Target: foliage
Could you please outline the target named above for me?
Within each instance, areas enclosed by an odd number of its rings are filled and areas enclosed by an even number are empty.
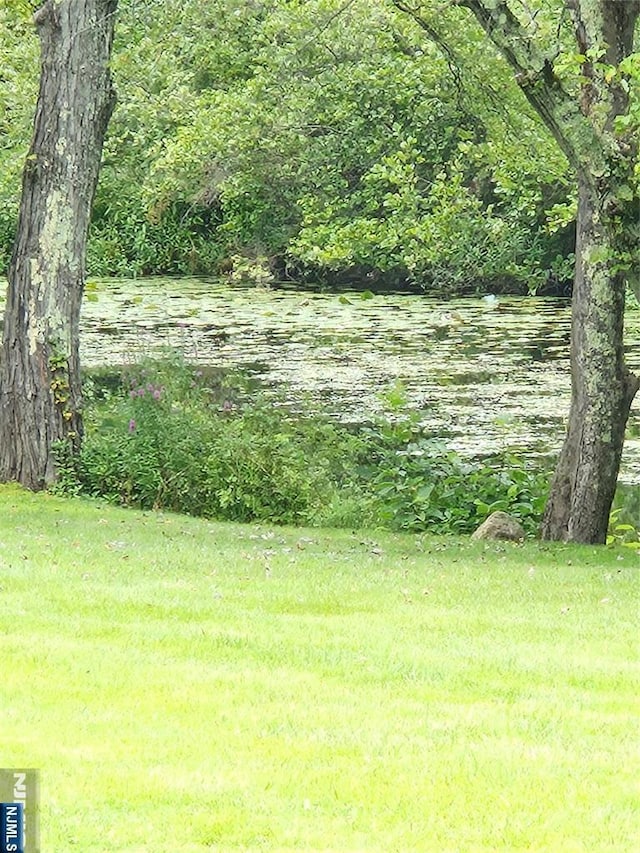
[[[324,422],[294,421],[285,412],[266,404],[252,407],[234,398],[234,388],[225,385],[214,388],[201,372],[175,362],[159,365],[150,363],[126,374],[116,393],[102,392],[103,400],[89,407],[86,417],[87,433],[81,456],[69,472],[69,459],[59,454],[62,475],[59,488],[63,491],[80,490],[129,506],[170,509],[192,514],[239,521],[268,520],[274,523],[297,523],[318,513],[325,500],[345,479],[345,461],[358,454],[358,441],[347,432]],[[96,397],[95,383],[91,394]]]
[[[634,525],[630,523],[626,523],[620,520],[621,510],[616,508],[611,514],[609,531],[606,542],[607,545],[618,544],[631,548],[640,549],[640,530]]]
[[[17,223],[17,218],[20,180],[29,141],[37,88],[38,44],[29,22],[29,3],[25,2],[4,3],[0,7],[0,271],[6,269]]]
[[[609,521],[609,529],[606,541],[608,545],[623,545],[630,548],[640,549],[640,489],[636,486],[620,486],[617,491]]]
[[[197,115],[168,139],[153,167],[154,191],[187,201],[205,198],[220,209],[222,224],[218,235],[233,253],[259,250],[283,258],[290,275],[330,278],[357,270],[413,280],[433,290],[476,290],[480,282],[510,282],[539,287],[557,254],[567,248],[545,229],[545,208],[565,200],[565,163],[494,55],[487,56],[483,39],[466,27],[463,38],[451,36],[460,49],[459,66],[452,72],[450,58],[425,41],[419,28],[381,3],[351,3],[348,8],[322,0],[298,6],[274,4],[254,8],[249,31],[256,36],[247,75],[218,82],[210,75],[209,91],[200,92]],[[237,38],[234,26],[220,9],[217,23]],[[504,97],[497,111],[496,79]]]
[[[571,249],[571,219],[559,215],[571,205],[564,159],[534,116],[504,66],[466,15],[439,15],[440,44],[429,41],[411,19],[382,0],[312,0],[308,3],[177,0],[122,0],[112,66],[120,99],[109,132],[94,212],[88,260],[90,274],[132,276],[157,273],[212,273],[263,258],[272,273],[331,281],[368,275],[394,281],[410,281],[434,291],[472,291],[491,283],[494,288],[541,289],[547,279],[567,276],[563,263]],[[0,35],[0,55],[8,84],[3,94],[12,120],[0,158],[0,261],[5,265],[13,231],[22,157],[28,140],[34,90],[37,46],[23,2],[21,17]]]
[[[535,535],[543,511],[548,489],[548,476],[540,470],[531,470],[514,452],[480,462],[465,459],[446,447],[445,441],[428,436],[420,426],[418,414],[382,422],[368,430],[368,461],[365,476],[376,499],[382,522],[391,529],[461,534],[470,532],[489,514],[497,510],[506,511],[518,518],[529,533]]]
[[[541,473],[528,471],[514,455],[481,463],[467,461],[421,431],[417,416],[397,416],[403,397],[398,394],[394,412],[356,431],[316,416],[293,415],[283,406],[250,398],[239,383],[206,374],[175,360],[159,363],[147,362],[118,376],[88,378],[86,396],[91,402],[85,417],[87,433],[79,461],[73,459],[63,446],[58,448],[59,490],[66,494],[86,493],[128,506],[169,509],[191,514],[237,521],[262,520],[280,524],[306,523],[357,527],[380,525],[395,529],[449,533],[468,533],[490,512],[500,508],[517,515],[532,534],[540,518],[547,482]]]
[[[203,274],[215,269],[220,260],[220,247],[209,239],[209,231],[215,223],[215,213],[208,209],[171,204],[160,213],[151,216],[144,201],[131,189],[123,198],[120,186],[107,187],[109,174],[103,181],[95,207],[87,260],[87,269],[90,275],[105,277],[111,275],[134,277],[161,273],[181,275]]]

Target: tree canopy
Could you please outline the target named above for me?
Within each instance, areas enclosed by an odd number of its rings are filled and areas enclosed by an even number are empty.
[[[439,16],[437,31],[423,15],[420,22],[385,0],[287,2],[169,1],[122,4],[113,61],[119,104],[111,125],[94,213],[88,265],[93,273],[215,272],[246,260],[272,266],[278,274],[324,280],[358,280],[367,275],[392,282],[409,281],[441,292],[470,291],[482,286],[533,289],[569,275],[575,200],[564,155],[522,94],[497,51],[490,46],[480,28],[461,8]],[[20,84],[5,90],[4,116],[11,114],[11,132],[1,156],[0,192],[5,203],[0,234],[9,235],[14,223],[20,161],[28,141],[28,117],[34,95],[34,44],[26,35],[25,18],[13,13],[20,35],[3,30],[4,67]],[[437,38],[425,38],[425,23]]]

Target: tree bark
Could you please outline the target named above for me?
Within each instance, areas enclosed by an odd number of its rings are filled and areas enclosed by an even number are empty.
[[[638,154],[638,141],[615,132],[615,119],[628,111],[628,89],[617,74],[608,79],[589,57],[589,52],[601,50],[604,63],[614,69],[633,49],[635,27],[640,11],[639,0],[568,0],[578,49],[587,57],[580,99],[581,110],[596,134],[600,150],[595,160],[592,151],[576,151],[575,160],[579,189],[575,272],[573,289],[571,351],[572,395],[566,437],[558,460],[541,528],[542,538],[602,545],[606,540],[610,512],[616,488],[626,428],[633,400],[640,387],[640,379],[628,370],[624,356],[624,315],[626,282],[634,278],[640,265],[640,256],[635,234],[640,215],[640,201],[634,188],[634,170]]]
[[[91,208],[98,177],[104,137],[115,102],[109,67],[117,0],[47,0],[33,16],[41,41],[41,74],[33,137],[24,172],[18,227],[10,264],[0,369],[0,480],[16,480],[30,489],[40,489],[56,478],[55,451],[60,442],[77,451],[82,437],[82,406],[79,364],[79,315],[85,280],[86,245]]]
[[[541,528],[542,538],[587,543],[605,543],[610,511],[615,492],[627,422],[632,401],[640,386],[640,382],[625,366],[623,342],[625,275],[615,269],[619,251],[615,245],[617,234],[603,224],[601,216],[604,200],[596,197],[593,182],[583,177],[580,181],[577,229],[576,264],[572,301],[572,331],[571,354],[572,394],[567,432],[557,465]]]
[[[625,285],[637,275],[640,257],[636,236],[640,208],[634,171],[638,156],[638,140],[616,130],[616,118],[629,111],[629,89],[618,66],[633,50],[635,28],[640,12],[640,0],[563,0],[572,22],[575,39],[582,62],[574,93],[556,75],[552,58],[562,53],[563,44],[539,39],[535,15],[523,4],[510,6],[509,0],[452,0],[453,4],[469,8],[513,68],[519,85],[566,155],[576,173],[579,199],[577,223],[576,265],[573,290],[571,359],[572,395],[567,434],[557,464],[541,529],[542,538],[595,544],[605,542],[631,404],[640,384],[640,380],[625,367],[623,340]]]

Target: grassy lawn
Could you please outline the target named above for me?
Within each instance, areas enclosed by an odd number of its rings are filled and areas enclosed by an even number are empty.
[[[554,851],[638,851],[638,619],[640,558],[637,552],[532,543],[522,546],[377,534],[224,525],[175,516],[136,513],[2,487],[0,491],[0,766],[41,769],[41,832],[43,853],[222,851]]]

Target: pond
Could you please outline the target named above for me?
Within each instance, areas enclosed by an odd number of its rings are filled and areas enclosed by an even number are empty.
[[[566,299],[497,297],[440,301],[416,294],[345,291],[339,294],[305,291],[295,287],[260,288],[232,285],[211,279],[156,279],[92,281],[87,288],[81,326],[81,352],[84,366],[127,363],[168,347],[201,364],[249,370],[265,388],[294,405],[303,403],[346,421],[361,421],[384,409],[383,393],[401,381],[410,405],[419,408],[427,426],[436,433],[446,436],[451,448],[476,456],[511,448],[528,455],[556,453],[561,443],[569,404],[570,378],[568,361],[570,306]],[[637,397],[630,420],[620,480],[629,484],[640,484],[640,401]],[[629,311],[627,329],[629,366],[640,371],[640,311]]]
[[[230,285],[213,279],[102,280],[89,285],[83,311],[81,342],[83,363],[88,366],[124,363],[168,347],[181,351],[189,360],[225,368],[242,367],[294,405],[300,400],[342,420],[358,421],[384,409],[383,392],[401,381],[410,404],[420,409],[430,430],[447,436],[451,447],[474,456],[514,447],[527,454],[556,452],[561,444],[569,403],[570,379],[568,358],[570,309],[567,299],[489,297],[443,302],[415,294],[346,292],[329,294],[284,287],[268,289]],[[631,416],[621,475],[622,482],[640,483],[640,408],[638,399]],[[627,326],[629,366],[640,371],[640,311],[630,311]]]

